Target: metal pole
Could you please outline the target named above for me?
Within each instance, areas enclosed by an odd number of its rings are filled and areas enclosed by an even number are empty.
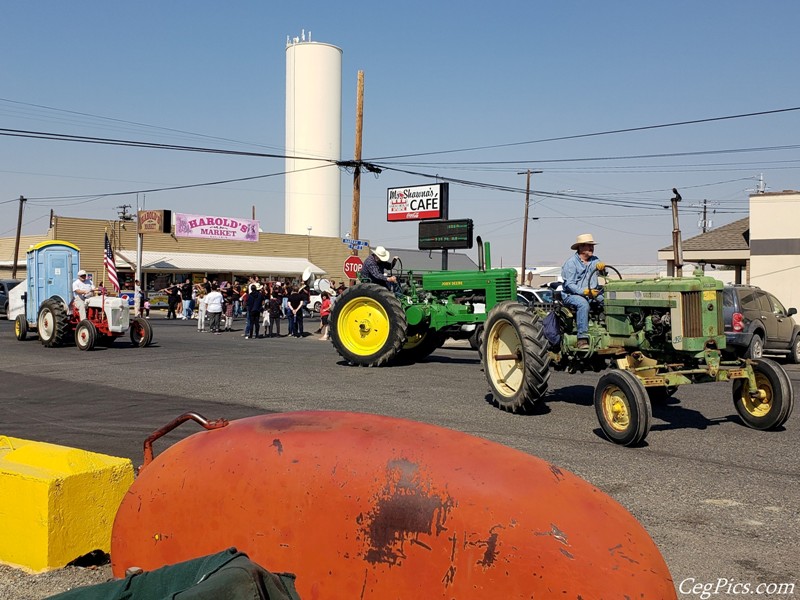
[[[678,202],[682,200],[681,196],[678,192],[676,188],[673,188],[673,192],[675,196],[671,199],[672,214],[673,220],[673,230],[672,235],[673,239],[674,261],[674,268],[676,276],[680,277],[682,274],[683,261],[682,260],[681,234],[679,226],[678,211]]]
[[[19,210],[14,252],[12,268],[12,279],[17,279],[17,262],[20,242],[23,211],[24,204],[27,199],[20,195],[19,200]]]

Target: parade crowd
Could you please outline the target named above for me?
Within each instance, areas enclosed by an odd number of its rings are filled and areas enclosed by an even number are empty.
[[[234,318],[244,317],[246,321],[242,337],[249,339],[264,337],[281,337],[281,319],[286,318],[288,327],[287,335],[299,338],[304,336],[304,313],[311,310],[309,303],[311,292],[307,286],[287,282],[262,280],[257,276],[250,276],[246,282],[210,281],[205,277],[202,283],[193,284],[189,279],[169,286],[160,291],[167,295],[167,319],[197,319],[197,332],[209,332],[217,335],[233,331]],[[345,290],[344,283],[333,289],[336,283],[332,282],[332,291],[320,293],[320,339],[328,340],[328,319],[335,296]],[[149,302],[137,291],[138,316],[149,318],[150,308]]]

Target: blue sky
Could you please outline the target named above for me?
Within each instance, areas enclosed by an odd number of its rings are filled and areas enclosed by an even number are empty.
[[[469,181],[487,186],[450,185],[450,218],[473,218],[477,234],[492,242],[494,264],[520,264],[525,177],[516,173],[529,168],[544,171],[534,177],[526,264],[561,264],[578,233],[591,232],[599,242],[597,253],[611,264],[655,263],[657,249],[671,244],[672,220],[666,206],[674,186],[683,194],[681,226],[685,239],[698,234],[699,206],[707,199],[715,227],[746,216],[748,194],[762,172],[769,191],[800,188],[799,111],[548,142],[542,140],[799,107],[800,103],[796,33],[800,4],[791,1],[751,2],[422,2],[384,3],[151,1],[119,3],[84,1],[5,2],[0,27],[0,128],[37,131],[280,154],[284,146],[285,38],[311,30],[314,39],[343,49],[342,157],[353,158],[357,71],[365,71],[363,157],[389,167]],[[115,219],[117,205],[136,203],[136,195],[95,198],[99,195],[281,173],[284,160],[81,144],[0,136],[0,236],[14,235],[20,194],[32,199],[26,205],[24,233],[44,232],[50,208],[63,215]],[[147,207],[248,217],[254,205],[264,231],[283,232],[283,179],[275,176],[224,185],[147,193]],[[429,183],[434,179],[387,171],[362,177],[361,237],[391,247],[416,247],[416,223],[386,223],[386,188]],[[342,235],[350,229],[351,176],[343,173]]]

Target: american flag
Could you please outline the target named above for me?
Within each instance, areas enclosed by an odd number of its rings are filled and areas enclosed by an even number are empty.
[[[107,272],[108,278],[113,287],[115,293],[119,293],[119,284],[113,251],[107,234],[105,234],[104,263]]]

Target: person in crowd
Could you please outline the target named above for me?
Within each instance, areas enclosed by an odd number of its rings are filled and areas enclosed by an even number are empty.
[[[138,317],[142,317],[143,303],[142,291],[141,287],[140,282],[137,278],[134,282],[134,315]]]
[[[219,290],[219,286],[215,284],[216,285],[212,285],[212,290],[205,298],[207,308],[206,309],[209,320],[210,331],[215,334],[220,335],[221,319],[224,303],[222,294]]]
[[[273,288],[273,291],[269,298],[268,303],[267,311],[270,317],[269,324],[269,337],[273,337],[273,327],[275,330],[277,337],[280,337],[282,302],[282,296],[274,290],[281,288]]]
[[[246,311],[246,298],[247,292],[250,288],[249,284],[243,289],[239,281],[235,280],[233,284],[233,292],[235,296],[234,305],[234,317],[241,317]]]
[[[576,242],[570,248],[576,252],[563,264],[561,274],[563,281],[562,296],[564,304],[574,310],[576,314],[577,338],[577,347],[586,349],[589,345],[589,337],[588,328],[590,305],[590,301],[603,305],[603,298],[596,272],[600,259],[594,255],[594,248],[596,244],[591,234],[582,234],[577,236]]]
[[[145,299],[143,304],[144,318],[149,320],[150,316],[150,311],[151,307],[149,299]]]
[[[370,256],[365,260],[361,271],[361,275],[367,277],[371,282],[382,286],[394,292],[397,281],[396,276],[385,276],[384,271],[391,268],[391,257],[389,251],[382,246],[377,246],[371,252]]]
[[[240,316],[239,310],[240,312],[241,307],[245,307],[244,311],[245,321],[245,329],[241,336],[244,337],[248,334],[246,333],[251,330],[249,316],[247,312],[246,307],[248,295],[252,282],[247,284],[244,288],[237,291],[235,286],[233,293],[235,297],[234,306],[234,316]]]
[[[197,328],[198,332],[204,332],[207,312],[207,300],[206,302],[207,295],[204,286],[200,286],[197,292],[198,318]]]
[[[261,313],[264,301],[262,293],[262,286],[258,283],[251,284],[247,297],[246,308],[248,318],[248,322],[245,331],[245,339],[254,338],[259,338],[259,332]]]
[[[329,293],[327,292],[322,292],[321,297],[320,315],[321,321],[322,334],[319,339],[323,341],[329,340],[329,317],[332,305]]]
[[[293,286],[288,297],[288,302],[289,312],[288,316],[289,322],[289,335],[299,338],[303,336],[303,308],[306,302],[306,295],[297,288]]]
[[[212,288],[211,283],[206,276],[205,278],[204,276],[203,280],[202,284],[201,284],[204,289],[206,294],[210,293]]]
[[[177,312],[176,314],[177,307],[180,302],[180,293],[178,284],[174,284],[161,291],[168,294],[168,310],[165,318],[170,319],[177,319]]]
[[[193,288],[192,284],[189,278],[186,278],[180,288],[180,292],[182,304],[182,310],[181,319],[186,320],[191,319],[192,315],[192,304],[191,304]]]
[[[82,320],[86,319],[86,300],[93,295],[95,289],[92,285],[91,281],[87,280],[88,275],[86,271],[82,269],[78,271],[76,280],[72,283],[73,303],[78,309],[81,321]]]
[[[232,331],[233,323],[234,319],[235,301],[237,297],[231,285],[227,284],[224,291],[225,307],[225,326],[224,331]]]

